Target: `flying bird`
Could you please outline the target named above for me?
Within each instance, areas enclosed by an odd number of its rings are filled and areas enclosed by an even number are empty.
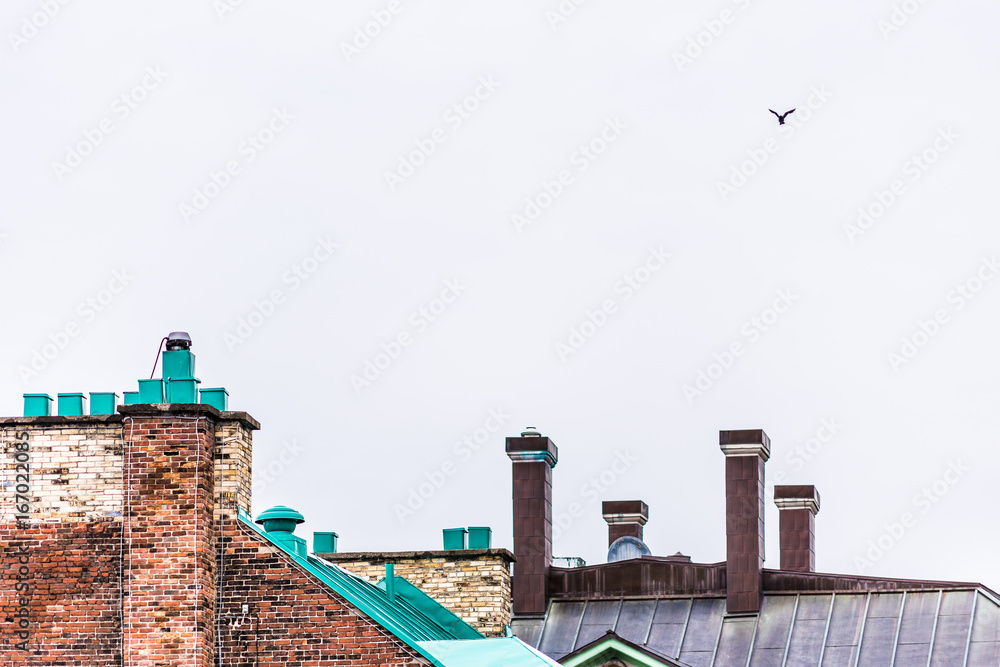
[[[778,119],[779,125],[785,125],[785,118],[796,110],[794,108],[781,115],[773,110],[769,109],[770,112],[775,115]]]

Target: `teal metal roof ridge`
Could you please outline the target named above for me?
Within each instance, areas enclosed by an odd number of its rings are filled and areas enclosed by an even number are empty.
[[[309,564],[322,571],[331,579],[347,585],[358,595],[378,607],[387,607],[392,611],[405,611],[408,616],[405,622],[399,621],[400,626],[412,626],[407,629],[415,641],[422,641],[424,637],[435,637],[443,641],[458,639],[454,634],[421,611],[406,599],[398,599],[394,602],[390,602],[386,594],[366,580],[338,566],[325,563],[320,559],[308,557]],[[452,613],[445,609],[448,614]]]
[[[277,548],[297,565],[316,578],[437,667],[445,667],[429,652],[419,645],[419,641],[444,641],[457,639],[453,634],[429,618],[404,599],[390,602],[385,592],[367,581],[334,564],[326,563],[317,558],[299,556],[271,538],[254,524],[250,515],[240,509],[237,518],[263,540]]]
[[[424,615],[443,628],[456,639],[465,640],[484,639],[483,635],[461,618],[439,603],[405,578],[400,576],[394,576],[395,595],[397,599],[403,599]],[[382,591],[386,591],[386,579],[384,578],[375,585]]]

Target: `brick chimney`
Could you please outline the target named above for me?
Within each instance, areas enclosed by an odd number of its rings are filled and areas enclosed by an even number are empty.
[[[16,460],[33,473],[24,483],[30,502],[16,504],[13,492],[0,499],[0,543],[7,543],[12,533],[29,551],[29,560],[30,590],[17,602],[31,626],[0,643],[0,664],[32,664],[169,665],[173,667],[210,667],[213,663],[216,593],[222,565],[228,565],[220,544],[230,542],[238,510],[250,511],[252,432],[261,426],[245,412],[228,412],[225,389],[198,390],[189,335],[177,331],[167,337],[163,380],[140,380],[140,392],[127,392],[126,405],[118,406],[116,392],[91,392],[90,414],[83,414],[82,392],[65,394],[64,414],[50,416],[48,395],[27,397],[24,416],[2,418],[4,451],[18,452]],[[22,552],[15,559],[5,558],[0,569],[10,573]],[[0,607],[6,605],[5,590],[0,591]],[[230,531],[224,539],[220,523]],[[12,436],[16,449],[9,449]]]
[[[757,613],[760,609],[762,598],[764,547],[764,467],[770,455],[769,439],[763,430],[737,430],[733,431],[720,431],[720,447],[726,457],[726,511],[727,557],[726,579],[727,583],[727,613]]]
[[[779,509],[780,569],[801,572],[815,572],[815,532],[814,519],[820,508],[820,495],[813,485],[787,485],[774,487],[774,501]]]
[[[515,616],[544,616],[546,610],[552,551],[552,517],[551,500],[552,468],[557,464],[558,450],[551,440],[530,427],[518,437],[506,437],[505,450],[512,461],[513,475],[513,530],[515,559],[512,584],[513,612]]]
[[[631,536],[643,540],[643,526],[648,520],[648,505],[639,499],[632,501],[603,501],[602,506],[602,514],[609,527],[609,546],[622,536]]]
[[[123,562],[123,648],[125,663],[171,664],[180,667],[207,667],[212,664],[215,592],[213,580],[215,559],[214,520],[215,491],[214,456],[218,410],[199,404],[124,405],[118,409],[123,416],[125,476],[128,481]]]

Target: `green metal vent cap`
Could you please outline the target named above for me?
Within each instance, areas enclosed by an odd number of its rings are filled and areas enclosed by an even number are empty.
[[[293,533],[297,524],[302,524],[305,520],[303,515],[297,511],[286,506],[279,505],[266,510],[259,515],[255,521],[258,524],[262,524],[265,532],[282,532]]]

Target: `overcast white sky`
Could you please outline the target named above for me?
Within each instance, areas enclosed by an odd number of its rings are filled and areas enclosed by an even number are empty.
[[[502,440],[531,424],[555,440],[561,455],[554,473],[554,511],[564,522],[554,553],[603,563],[608,539],[598,500],[643,499],[651,506],[645,539],[657,555],[681,551],[704,563],[725,559],[724,488],[719,429],[763,428],[773,440],[768,472],[768,567],[778,567],[777,514],[770,496],[773,480],[818,485],[823,505],[816,524],[820,571],[978,581],[997,589],[998,352],[996,330],[1000,280],[992,280],[1000,241],[995,211],[1000,6],[988,1],[724,0],[710,3],[586,2],[564,17],[557,1],[482,3],[395,0],[344,3],[184,0],[167,3],[7,0],[0,11],[0,188],[0,272],[5,316],[0,402],[6,415],[20,414],[23,392],[127,391],[150,372],[159,338],[176,328],[192,333],[202,387],[227,386],[232,409],[248,411],[264,425],[254,440],[258,481],[254,512],[281,502],[305,513],[303,531],[336,530],[342,551],[440,548],[442,527],[491,525],[496,545],[511,547],[510,466]],[[768,112],[796,108],[784,127]],[[454,445],[478,433],[479,451]],[[384,367],[363,384],[366,361]]]

